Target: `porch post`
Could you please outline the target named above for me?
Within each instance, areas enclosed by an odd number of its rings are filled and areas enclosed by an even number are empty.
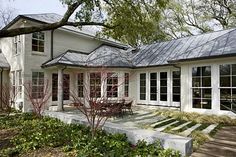
[[[64,69],[60,68],[58,70],[58,106],[57,111],[62,111],[63,109],[63,70]]]

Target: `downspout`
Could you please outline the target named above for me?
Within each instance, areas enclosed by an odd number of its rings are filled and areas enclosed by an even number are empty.
[[[180,88],[181,86],[181,67],[177,66],[178,65],[173,64],[174,67],[179,69],[180,73]],[[181,110],[181,96],[180,98],[180,112]],[[180,97],[181,95],[181,90],[180,92]]]
[[[0,93],[1,91],[0,100],[1,108],[3,108],[2,101],[3,92],[2,94],[3,82],[3,68],[1,68],[1,79],[0,77],[1,80],[0,85],[1,83]]]
[[[50,58],[53,59],[54,47],[54,30],[51,30],[51,51]]]

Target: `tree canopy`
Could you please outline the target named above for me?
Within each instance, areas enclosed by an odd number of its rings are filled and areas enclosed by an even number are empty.
[[[40,31],[52,30],[67,25],[78,27],[81,27],[87,25],[93,25],[102,26],[102,32],[100,35],[108,36],[121,41],[128,44],[135,46],[139,45],[141,43],[147,43],[151,42],[155,40],[162,40],[166,38],[165,34],[161,30],[160,24],[161,14],[162,10],[167,6],[168,0],[118,0],[120,1],[114,0],[60,0],[68,9],[61,20],[57,22],[49,24],[41,24],[41,25],[23,28],[6,29],[0,30],[0,37],[10,37],[22,34],[27,34]],[[74,21],[69,20],[74,12],[76,14]]]

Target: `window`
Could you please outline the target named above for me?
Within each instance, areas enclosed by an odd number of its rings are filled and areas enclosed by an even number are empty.
[[[69,100],[70,94],[70,75],[68,74],[63,74],[63,100]],[[58,74],[52,74],[52,101],[57,101],[58,99]]]
[[[32,51],[43,52],[44,52],[44,47],[45,37],[43,32],[36,32],[32,34]]]
[[[192,103],[193,107],[194,108],[211,109],[211,99],[212,95],[211,91],[211,67],[209,66],[205,66],[201,67],[196,67],[192,68],[192,85],[193,105]]]
[[[140,100],[146,100],[146,73],[141,73],[140,76]]]
[[[129,73],[125,73],[125,80],[124,84],[125,82],[124,87],[125,87],[124,92],[125,97],[129,97]]]
[[[157,73],[150,73],[150,100],[157,100]]]
[[[77,82],[78,88],[78,97],[83,97],[83,89],[84,91],[83,86],[84,85],[83,78],[84,77],[83,73],[79,73],[77,76],[78,78]]]
[[[115,73],[107,73],[107,97],[118,97],[118,75]]]
[[[220,65],[220,105],[221,103],[220,108],[222,110],[230,110],[228,109],[236,110],[236,106],[231,102],[234,102],[235,104],[236,98],[236,64],[226,64],[224,65]]]
[[[173,71],[172,74],[172,90],[173,96],[172,98],[173,102],[180,102],[180,71]]]
[[[92,97],[96,98],[101,97],[101,73],[90,73],[90,97]]]
[[[44,90],[44,73],[42,72],[32,72],[32,96],[35,100],[36,99],[42,98]]]
[[[22,98],[22,71],[20,70],[21,71],[17,71],[17,76],[18,80],[17,84],[18,82],[17,86],[18,84],[17,90],[18,88],[18,98]]]
[[[21,40],[20,36],[15,36],[14,39],[14,48],[15,54],[19,54],[21,51]]]
[[[160,72],[160,101],[167,101],[167,72]]]
[[[12,76],[12,86],[13,90],[12,88],[13,92],[14,96],[16,93],[16,81],[15,72],[13,72],[15,71],[11,72]]]

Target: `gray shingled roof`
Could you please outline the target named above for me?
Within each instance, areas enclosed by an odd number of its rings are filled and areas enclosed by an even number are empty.
[[[135,51],[129,50],[125,51],[121,49],[110,46],[104,45],[100,47],[87,56],[76,53],[73,53],[74,57],[65,57],[67,58],[71,58],[71,60],[63,63],[71,65],[72,64],[76,65],[97,66],[127,67],[133,68],[136,67],[142,67],[157,66],[168,65],[173,62],[196,59],[227,56],[236,56],[236,29],[230,29],[226,30],[192,36],[169,41],[156,43],[148,45],[144,45]],[[60,61],[57,61],[58,57],[53,60],[54,64],[57,62],[62,64],[61,60],[66,60],[62,57]],[[49,66],[52,64],[49,62],[44,65]],[[67,53],[63,56],[71,55],[73,55],[69,53]]]
[[[93,67],[97,66],[108,67],[132,67],[132,63],[127,59],[127,54],[125,51],[115,47],[106,45],[102,45],[92,52],[93,53],[88,54],[74,51],[70,50],[47,62],[43,64],[43,67],[52,66],[52,65],[61,64],[75,66],[86,66]]]
[[[10,66],[5,57],[0,48],[0,68],[10,68]]]

